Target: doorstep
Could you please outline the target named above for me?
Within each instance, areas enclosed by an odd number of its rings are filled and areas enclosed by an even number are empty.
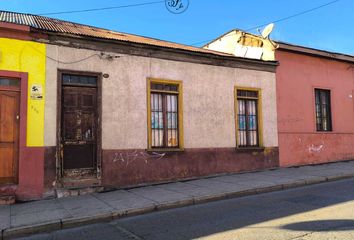
[[[87,178],[64,178],[59,181],[56,185],[55,192],[55,197],[59,198],[76,196],[89,194],[97,192],[101,192],[105,189],[101,186],[101,180],[94,177],[89,178],[85,177]]]
[[[3,184],[5,185],[0,185],[0,205],[5,205],[14,204],[16,199],[16,195],[15,194],[17,189],[17,185],[15,184]]]
[[[15,203],[15,199],[16,199],[15,195],[6,195],[4,196],[0,196],[0,205],[8,205],[13,204]]]

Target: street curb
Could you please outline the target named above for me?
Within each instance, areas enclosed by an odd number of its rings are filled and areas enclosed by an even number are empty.
[[[150,213],[156,211],[156,206],[154,205],[152,206],[144,207],[142,208],[130,209],[122,211],[123,210],[118,210],[114,212],[113,213],[113,220],[116,219],[118,219],[126,217],[130,217],[139,215],[147,213]]]
[[[113,213],[111,212],[107,213],[105,213],[93,216],[84,217],[78,218],[69,218],[61,220],[61,229],[64,229],[77,227],[79,226],[92,224],[102,222],[108,222],[112,220],[113,220]]]
[[[28,235],[40,233],[53,231],[60,230],[61,228],[61,224],[60,220],[56,220],[56,221],[47,222],[47,223],[31,225],[6,229],[2,231],[2,239],[9,239],[27,236]]]
[[[76,227],[95,223],[106,222],[116,219],[135,216],[162,210],[170,209],[206,203],[220,200],[231,199],[265,193],[312,185],[321,183],[330,182],[351,178],[354,178],[354,173],[352,174],[344,174],[335,176],[323,177],[315,177],[309,180],[297,180],[293,182],[282,184],[277,184],[270,186],[244,190],[240,191],[221,193],[207,196],[193,197],[190,199],[179,200],[175,202],[161,203],[157,203],[153,206],[144,207],[139,209],[119,210],[111,212],[88,217],[63,219],[46,223],[26,226],[6,229],[1,231],[0,239],[4,240],[13,238],[26,236],[31,234],[35,234],[48,232]]]
[[[193,205],[194,203],[194,199],[192,198],[188,199],[179,200],[174,202],[172,202],[160,203],[156,204],[156,209],[157,211],[162,210],[166,210],[176,208],[187,206]]]
[[[327,180],[327,178],[325,177],[317,177],[317,176],[313,178],[308,180],[305,180],[307,186],[308,185],[317,184],[317,183],[326,182]]]
[[[300,187],[306,185],[306,181],[304,180],[296,180],[296,181],[288,183],[282,184],[282,186],[284,190],[294,188]]]
[[[345,174],[336,176],[332,176],[326,177],[327,181],[329,182],[334,181],[341,180],[349,178],[354,178],[354,173],[352,174]]]

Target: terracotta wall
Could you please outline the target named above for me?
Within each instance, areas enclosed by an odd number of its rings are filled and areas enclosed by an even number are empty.
[[[280,165],[283,166],[288,166],[319,163],[351,159],[354,159],[354,75],[353,64],[300,54],[277,50],[276,57],[280,64],[277,70],[277,99]],[[333,131],[324,133],[316,131],[315,107],[314,92],[315,88],[331,89],[331,99],[332,123]]]

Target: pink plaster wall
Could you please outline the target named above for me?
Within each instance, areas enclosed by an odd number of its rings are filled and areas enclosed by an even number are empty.
[[[282,50],[277,50],[276,55],[276,59],[281,63],[277,70],[277,102],[278,120],[280,163],[281,166],[288,166],[301,165],[343,160],[354,159],[354,69],[352,64],[311,56],[289,52]],[[314,88],[331,89],[332,132],[321,133],[316,131]]]

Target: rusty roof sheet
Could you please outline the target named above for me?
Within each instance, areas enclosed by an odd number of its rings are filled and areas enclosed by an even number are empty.
[[[36,29],[44,31],[48,31],[58,33],[71,34],[81,36],[93,37],[97,38],[114,40],[138,43],[171,48],[204,53],[208,53],[216,55],[234,57],[233,55],[216,51],[170,42],[156,39],[129,34],[104,29],[81,24],[36,15],[10,12],[6,11],[0,11],[0,22],[4,22],[28,26]]]

